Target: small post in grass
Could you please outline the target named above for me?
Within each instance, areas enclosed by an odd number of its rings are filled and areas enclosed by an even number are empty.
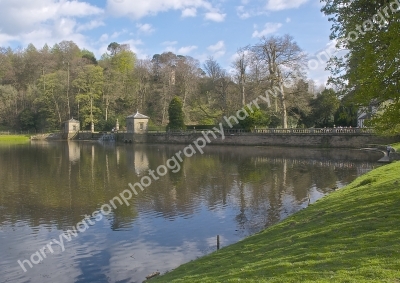
[[[220,238],[218,234],[217,236],[217,250],[221,249],[220,248]]]

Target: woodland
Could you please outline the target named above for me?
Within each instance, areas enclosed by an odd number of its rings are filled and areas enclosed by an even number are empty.
[[[251,127],[268,128],[356,126],[357,107],[338,96],[335,89],[317,85],[306,76],[307,56],[290,35],[285,35],[280,37],[263,37],[256,45],[239,48],[233,62],[225,68],[215,59],[211,57],[201,64],[198,59],[169,52],[154,55],[150,58],[140,59],[130,49],[129,45],[113,42],[108,45],[107,52],[98,59],[91,51],[81,48],[71,41],[63,41],[53,46],[46,45],[40,48],[30,44],[25,48],[0,47],[0,130],[59,131],[66,120],[73,118],[80,120],[82,129],[90,129],[90,124],[94,122],[96,131],[111,130],[115,125],[117,118],[123,129],[126,117],[137,111],[150,117],[150,129],[165,129],[169,122],[168,107],[174,97],[178,97],[182,103],[183,120],[185,124],[202,126],[213,125],[221,121],[223,116],[232,115],[239,109],[266,91],[275,87],[281,87],[281,94],[273,99],[270,106],[262,105],[259,114]]]

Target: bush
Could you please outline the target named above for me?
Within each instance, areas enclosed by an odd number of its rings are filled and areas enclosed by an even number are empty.
[[[184,116],[182,108],[183,108],[183,104],[181,100],[178,96],[175,96],[172,100],[169,105],[168,111],[169,117],[169,122],[167,126],[167,130],[184,130],[186,127],[184,123]]]

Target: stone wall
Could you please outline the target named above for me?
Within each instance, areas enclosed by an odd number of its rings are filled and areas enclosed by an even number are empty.
[[[231,134],[225,133],[225,139],[222,139],[220,134],[216,133],[217,139],[210,135],[211,144],[226,145],[240,145],[263,146],[281,146],[304,147],[342,148],[359,148],[368,147],[379,144],[386,144],[400,141],[400,136],[396,137],[381,137],[368,134],[261,134],[247,133]],[[204,138],[202,133],[190,133],[185,132],[181,133],[151,133],[147,134],[146,139],[137,142],[156,143],[181,144],[188,144],[199,138]]]

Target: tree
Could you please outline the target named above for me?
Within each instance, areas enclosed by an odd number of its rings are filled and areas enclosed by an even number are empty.
[[[334,116],[340,105],[340,101],[337,97],[335,91],[332,89],[325,89],[322,93],[318,95],[316,99],[313,100],[312,105],[313,109],[312,116],[316,127],[330,127],[334,126]]]
[[[17,94],[17,90],[11,85],[0,85],[0,121],[7,126],[14,126],[15,121],[13,120],[16,118],[17,112],[17,100],[16,102]]]
[[[266,67],[266,73],[265,75],[268,79],[270,83],[270,89],[276,89],[280,92],[279,96],[282,109],[282,118],[283,128],[288,128],[288,115],[287,110],[285,90],[284,86],[289,84],[298,78],[302,76],[303,69],[305,66],[305,60],[306,56],[291,36],[285,35],[282,37],[278,37],[272,36],[267,38],[263,36],[260,40],[260,42],[252,47],[252,50],[257,61],[264,63]]]
[[[229,92],[229,87],[232,82],[230,77],[228,74],[219,64],[213,57],[209,57],[205,62],[204,67],[209,79],[207,83],[208,85],[208,90],[213,97],[214,103],[213,108],[219,109],[224,114],[228,114],[229,110],[232,110],[237,107],[229,107],[228,103],[230,102],[228,98]]]
[[[338,109],[335,114],[335,125],[349,127],[349,126],[353,127],[357,127],[358,119],[358,107],[353,103],[344,97],[340,102],[340,105]]]
[[[238,86],[240,88],[241,100],[241,104],[242,106],[246,104],[246,92],[247,70],[248,66],[249,68],[250,58],[249,51],[249,47],[244,47],[246,48],[240,48],[237,52],[237,56],[232,65],[235,71],[235,74]]]
[[[67,102],[67,97],[64,96],[65,90],[65,83],[67,75],[66,72],[60,71],[55,72],[43,75],[41,77],[37,82],[38,88],[40,91],[40,95],[36,102],[40,105],[40,110],[42,113],[42,117],[45,117],[48,126],[52,128],[56,128],[58,129],[61,125],[64,119],[68,118],[68,113],[63,112],[66,110],[68,111]]]
[[[333,56],[329,63],[329,67],[332,75],[329,82],[337,87],[341,92],[340,94],[347,97],[360,107],[368,107],[372,103],[379,106],[378,114],[372,117],[371,124],[384,134],[400,134],[400,73],[399,69],[400,51],[400,39],[398,35],[400,28],[400,16],[397,2],[385,0],[374,1],[364,0],[321,0],[324,4],[322,10],[332,23],[330,39],[337,41],[336,48],[347,50],[346,54]]]
[[[175,96],[171,101],[169,105],[168,111],[169,117],[169,122],[167,126],[167,129],[172,130],[181,130],[186,128],[184,121],[183,109],[183,104],[181,99],[177,96]]]
[[[19,114],[19,123],[21,130],[28,130],[35,129],[36,127],[36,116],[34,112],[30,109],[26,108]]]
[[[97,113],[100,113],[100,110],[97,105],[98,104],[98,100],[101,96],[103,89],[104,80],[103,73],[103,69],[99,66],[90,65],[86,65],[80,73],[79,71],[78,77],[73,81],[73,85],[78,89],[77,99],[80,104],[80,111],[83,117],[83,124],[86,125],[90,123],[92,125],[98,120],[93,116]]]
[[[250,111],[250,110],[247,105],[244,107],[245,111],[250,115],[244,119],[239,121],[239,125],[241,128],[249,131],[254,129],[256,127],[262,127],[264,128],[269,124],[270,120],[267,114],[259,109],[257,109]]]
[[[92,64],[97,65],[98,63],[96,58],[93,52],[90,51],[85,49],[82,49],[81,53],[82,57],[83,58],[87,60]]]

